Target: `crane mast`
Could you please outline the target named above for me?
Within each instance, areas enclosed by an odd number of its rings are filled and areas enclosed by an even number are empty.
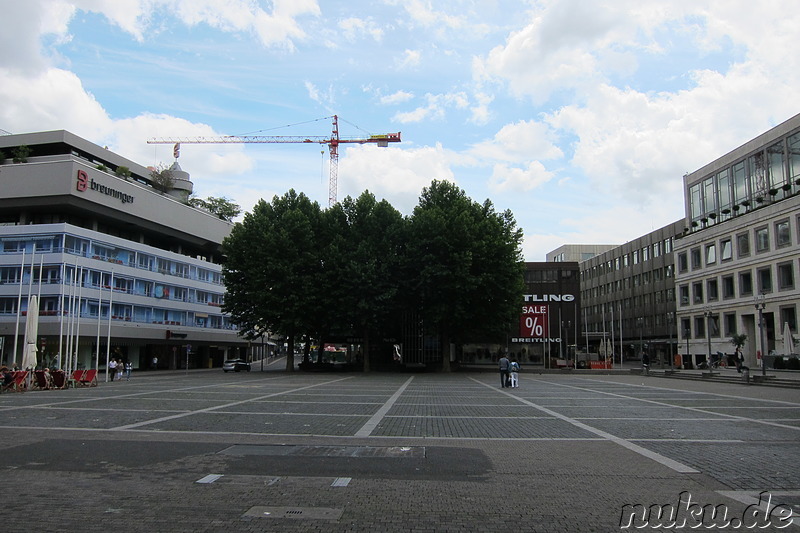
[[[339,136],[338,115],[332,115],[332,132],[330,136],[241,136],[175,137],[154,138],[147,140],[148,144],[176,144],[175,154],[178,154],[178,144],[237,144],[252,143],[256,144],[283,143],[301,143],[328,144],[330,159],[329,196],[329,208],[337,202],[339,145],[345,143],[365,144],[371,143],[381,147],[386,147],[391,142],[401,142],[401,132],[375,135],[367,137],[343,137]]]

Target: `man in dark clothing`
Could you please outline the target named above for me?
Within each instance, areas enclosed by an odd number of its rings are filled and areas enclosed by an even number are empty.
[[[501,382],[501,387],[504,388],[508,385],[509,377],[509,369],[510,363],[508,357],[504,354],[499,361],[500,376]]]

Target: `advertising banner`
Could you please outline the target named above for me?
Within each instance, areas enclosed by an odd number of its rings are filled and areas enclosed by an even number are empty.
[[[519,337],[524,338],[545,338],[549,337],[548,311],[548,305],[523,305],[520,320]]]

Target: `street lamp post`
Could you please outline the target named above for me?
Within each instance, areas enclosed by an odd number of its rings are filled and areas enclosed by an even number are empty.
[[[667,356],[669,359],[670,370],[673,371],[673,363],[674,357],[672,343],[673,340],[672,335],[673,329],[672,329],[674,317],[674,313],[668,311],[666,319],[667,318],[669,337],[669,346]]]
[[[707,350],[706,365],[709,371],[712,371],[711,360],[711,321],[713,314],[709,306],[705,308],[704,315],[706,319],[706,328],[707,346]]]
[[[758,316],[759,338],[761,353],[761,360],[760,360],[762,372],[762,376],[766,377],[766,369],[765,350],[763,326],[763,311],[766,305],[765,302],[765,297],[763,293],[755,296],[755,307],[758,311]]]
[[[689,328],[685,328],[683,332],[684,333],[684,337],[686,341],[686,355],[689,360],[690,364],[691,362],[689,343],[689,339],[691,334],[691,330]]]
[[[639,328],[640,334],[640,359],[643,369],[645,366],[643,344],[643,334],[644,320],[642,316],[637,319],[637,324]]]

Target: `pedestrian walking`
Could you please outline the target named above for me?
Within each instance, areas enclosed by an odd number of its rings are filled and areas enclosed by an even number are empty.
[[[113,382],[116,376],[117,370],[117,363],[116,359],[113,358],[109,360],[108,367],[108,372],[110,375],[110,381],[112,381]]]
[[[124,368],[122,359],[118,359],[117,362],[116,370],[117,372],[117,376],[116,376],[118,380],[121,380]]]
[[[510,383],[512,388],[518,388],[518,374],[520,370],[520,366],[513,357],[509,367],[510,373]]]
[[[128,360],[124,363],[125,374],[126,380],[130,381],[132,370],[132,362]]]
[[[152,359],[151,364],[151,368],[152,370],[156,370],[158,365],[158,359],[155,355]]]
[[[501,383],[501,387],[504,388],[510,386],[509,379],[509,372],[510,362],[506,354],[503,354],[499,361],[500,377]]]

